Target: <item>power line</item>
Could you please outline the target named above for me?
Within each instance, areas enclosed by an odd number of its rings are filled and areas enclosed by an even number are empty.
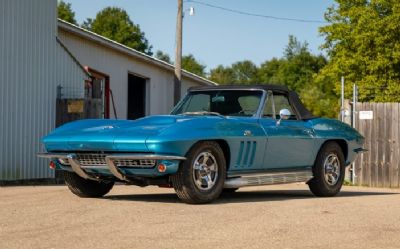
[[[314,23],[327,24],[328,22],[317,20],[311,20],[303,19],[291,18],[281,17],[266,15],[259,14],[241,11],[228,8],[207,3],[199,1],[193,0],[188,0],[184,1],[187,2],[199,4],[205,6],[222,10],[238,14],[256,17],[260,17],[262,18],[278,20],[285,21],[299,22],[306,23]]]

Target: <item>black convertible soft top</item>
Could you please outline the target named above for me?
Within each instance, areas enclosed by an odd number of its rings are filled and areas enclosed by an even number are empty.
[[[305,120],[315,118],[311,113],[303,104],[300,99],[297,93],[288,89],[287,86],[281,85],[269,84],[264,85],[228,85],[206,86],[192,87],[187,90],[190,91],[204,91],[227,90],[261,90],[277,92],[283,93],[287,95],[290,102],[298,116],[300,120]]]

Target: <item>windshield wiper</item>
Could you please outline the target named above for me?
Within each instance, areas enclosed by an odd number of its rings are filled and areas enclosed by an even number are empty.
[[[195,112],[185,112],[177,115],[212,115],[220,117],[225,119],[227,118],[223,115],[217,112],[202,111],[199,111]]]

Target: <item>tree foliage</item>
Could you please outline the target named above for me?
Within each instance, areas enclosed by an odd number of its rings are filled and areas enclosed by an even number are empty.
[[[160,50],[158,50],[155,55],[156,58],[163,61],[168,63],[171,64],[172,64],[172,62],[169,55],[168,54],[163,52]]]
[[[329,62],[321,71],[318,76],[317,81],[324,82],[333,82],[337,93],[340,89],[340,77],[344,75],[346,82],[346,87],[347,97],[350,97],[352,84],[355,83],[359,86],[359,101],[374,101],[379,102],[400,101],[400,1],[396,0],[336,0],[336,4],[328,9],[325,14],[325,18],[330,24],[320,28],[320,32],[325,38],[325,42],[322,47],[327,51],[330,58]]]
[[[258,81],[257,74],[258,70],[257,66],[252,62],[249,60],[243,60],[245,61],[240,61],[232,64],[231,68],[233,72],[234,80],[233,78],[233,83],[250,84],[259,82]]]
[[[210,70],[210,74],[209,78],[210,80],[220,84],[231,84],[236,83],[234,78],[235,78],[233,70],[231,67],[225,67],[222,65],[220,65],[215,68]]]
[[[250,84],[258,82],[258,77],[257,75],[258,71],[258,67],[254,63],[249,60],[244,60],[232,64],[231,66],[227,67],[220,65],[210,71],[210,75],[209,79],[216,82],[220,84]]]
[[[285,85],[299,93],[300,96],[307,108],[311,110],[313,114],[317,116],[336,117],[338,110],[338,98],[331,81],[316,81],[319,71],[328,63],[325,57],[321,55],[314,55],[309,51],[307,42],[301,43],[293,36],[289,36],[289,40],[284,52],[284,56],[279,59],[275,58],[266,61],[260,66],[259,73],[259,78],[261,82],[265,82]]]
[[[70,3],[65,3],[65,2],[61,0],[62,1],[58,1],[57,5],[57,9],[58,17],[59,18],[70,23],[77,25],[76,19],[75,18],[75,14],[72,10],[71,5]]]
[[[200,76],[205,77],[205,70],[206,66],[197,61],[193,55],[191,54],[183,56],[182,57],[182,69],[184,69],[190,72]]]
[[[293,36],[289,36],[288,44],[285,49],[282,58],[274,58],[267,60],[258,67],[252,62],[247,60],[234,63],[231,66],[225,67],[221,65],[215,68],[210,71],[210,80],[214,81],[221,84],[282,84],[288,86],[289,89],[294,90],[299,93],[306,106],[317,116],[322,116],[335,117],[337,113],[338,102],[338,98],[334,91],[332,86],[324,82],[315,80],[317,74],[327,63],[326,59],[321,55],[314,55],[309,51],[307,43],[301,43]]]
[[[97,13],[96,17],[93,19],[88,18],[82,26],[87,29],[132,48],[152,56],[152,47],[149,43],[145,36],[144,32],[142,32],[139,25],[133,23],[130,18],[127,12],[121,8],[115,7],[107,7]]]

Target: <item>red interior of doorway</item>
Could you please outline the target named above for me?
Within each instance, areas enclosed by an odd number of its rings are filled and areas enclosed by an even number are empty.
[[[102,79],[104,78],[105,80],[105,84],[104,89],[105,87],[104,100],[104,105],[105,103],[104,112],[104,116],[106,119],[110,118],[110,79],[109,75],[106,74],[96,70],[87,66],[85,66],[85,70],[89,73],[90,73],[93,78]]]

